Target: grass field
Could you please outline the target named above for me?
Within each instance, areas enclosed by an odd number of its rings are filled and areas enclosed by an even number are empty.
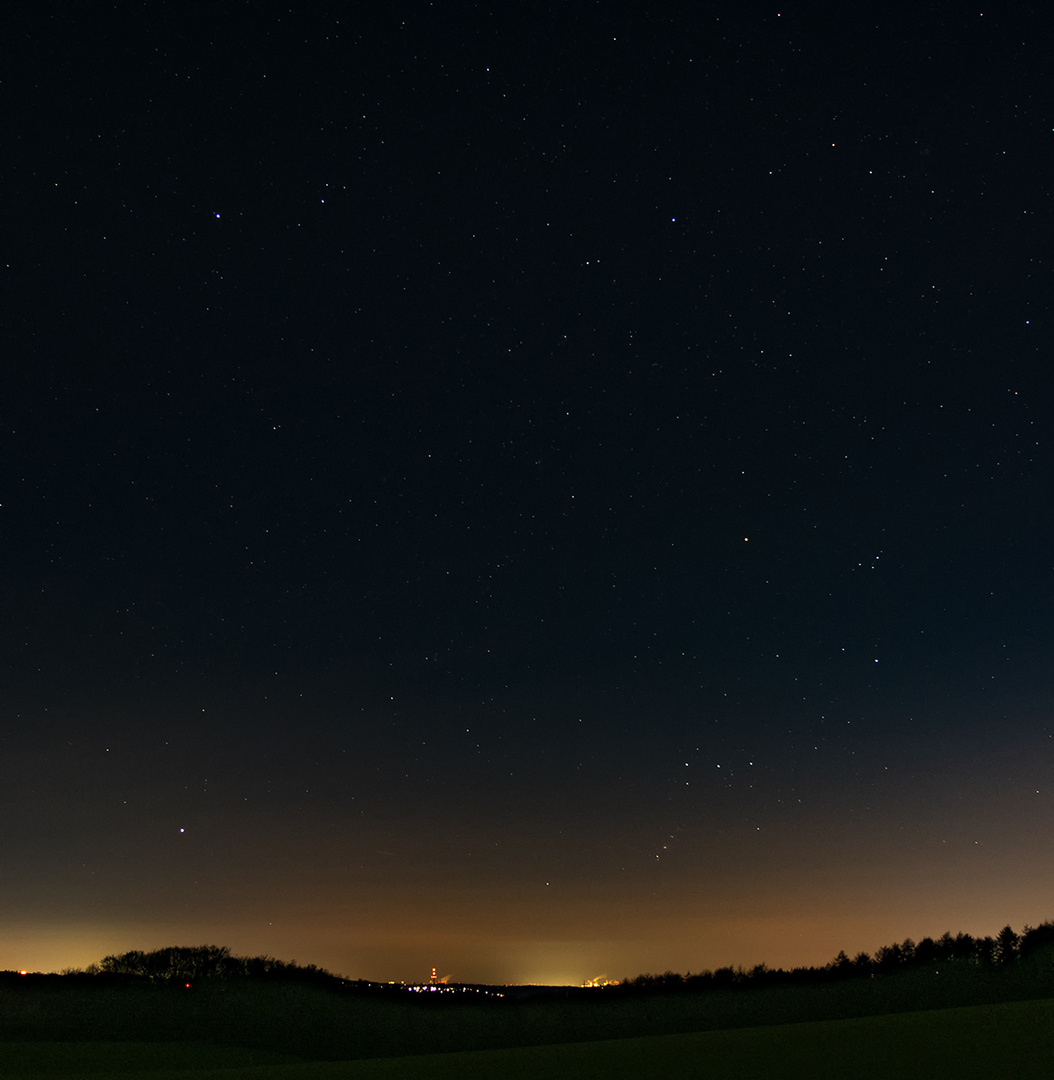
[[[397,1080],[419,1076],[433,1080],[471,1080],[499,1077],[503,1080],[542,1080],[604,1078],[697,1077],[703,1080],[816,1080],[820,1078],[931,1080],[1012,1077],[1016,1080],[1049,1079],[1054,1073],[1054,998],[828,1021],[796,1023],[682,1034],[353,1061],[306,1062],[276,1052],[187,1043],[0,1042],[0,1076],[5,1080],[115,1076],[125,1080],[336,1080]]]

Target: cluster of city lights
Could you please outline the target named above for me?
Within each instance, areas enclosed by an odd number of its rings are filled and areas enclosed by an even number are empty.
[[[418,993],[443,993],[447,994],[462,993],[473,993],[488,996],[504,997],[503,993],[478,987],[458,985],[451,985],[439,983],[435,984],[404,984],[404,988],[409,992]]]
[[[440,978],[437,973],[437,969],[433,966],[428,984],[403,984],[405,990],[412,993],[471,993],[489,996],[504,997],[502,993],[481,987],[457,984],[449,985],[446,977]]]

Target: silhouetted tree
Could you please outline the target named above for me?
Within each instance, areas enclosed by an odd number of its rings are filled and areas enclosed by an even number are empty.
[[[979,943],[979,939],[975,939],[972,935],[964,932],[960,932],[955,936],[954,947],[954,954],[955,958],[973,960],[980,959]]]
[[[144,976],[148,974],[146,967],[145,954],[138,950],[133,950],[120,955],[110,955],[103,958],[98,965],[100,973]]]
[[[1054,944],[1054,922],[1047,921],[1034,928],[1028,926],[1024,927],[1018,946],[1018,952],[1021,957],[1033,954],[1038,950]]]
[[[993,959],[996,964],[1007,965],[1017,960],[1018,954],[1019,937],[1008,923],[999,933],[996,939]]]
[[[890,970],[900,966],[902,959],[902,951],[899,943],[893,943],[893,944],[881,947],[876,951],[874,959],[877,967],[883,970]]]
[[[705,970],[688,976],[686,980],[693,990],[698,990],[706,988],[712,983],[713,977],[713,973],[709,970]]]
[[[990,936],[974,939],[974,958],[977,963],[988,965],[995,963],[997,944],[995,939]]]
[[[936,943],[931,937],[925,937],[916,944],[914,952],[914,962],[918,964],[929,964],[939,959],[938,952],[938,948]]]
[[[934,944],[935,950],[935,958],[939,960],[950,960],[954,958],[955,952],[955,940],[949,931],[945,931],[937,940]]]
[[[717,969],[713,973],[713,983],[718,986],[730,986],[739,981],[736,969],[730,966],[727,966]]]

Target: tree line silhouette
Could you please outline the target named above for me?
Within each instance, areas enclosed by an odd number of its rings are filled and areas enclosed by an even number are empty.
[[[89,965],[83,972],[71,971],[65,974],[119,977],[153,981],[192,984],[207,979],[247,979],[346,984],[350,982],[313,964],[300,966],[296,961],[283,961],[267,955],[244,957],[233,955],[229,948],[211,945],[193,947],[177,946],[148,951],[134,950],[104,957],[99,963]]]
[[[749,969],[731,966],[684,975],[670,971],[660,974],[642,974],[622,980],[619,987],[636,991],[698,989],[734,986],[769,985],[782,982],[870,976],[943,963],[954,963],[982,968],[1006,968],[1043,951],[1054,953],[1054,921],[1047,921],[1035,927],[1026,926],[1020,935],[1008,924],[995,936],[975,937],[962,931],[954,936],[948,931],[938,938],[924,937],[917,943],[910,938],[879,948],[873,955],[862,951],[851,958],[843,950],[824,967],[800,967],[789,970],[769,968],[764,962]]]
[[[946,932],[938,938],[925,937],[916,942],[910,938],[879,948],[873,955],[862,951],[851,958],[844,950],[823,967],[771,968],[763,963],[748,969],[730,966],[693,973],[640,974],[604,988],[608,993],[699,990],[869,977],[948,963],[964,969],[1007,969],[1045,953],[1054,976],[1054,921],[1047,921],[1035,927],[1026,926],[1019,935],[1007,924],[995,937]],[[204,945],[168,947],[150,951],[135,950],[109,956],[83,970],[68,969],[63,975],[190,985],[203,981],[236,980],[292,981],[346,989],[385,985],[343,978],[313,964],[305,965],[264,955],[249,957],[236,956],[226,947]]]

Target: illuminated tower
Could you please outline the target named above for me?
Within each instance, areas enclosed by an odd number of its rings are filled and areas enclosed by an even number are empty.
[[[434,986],[438,984],[437,970],[434,966],[431,970],[430,985]]]

